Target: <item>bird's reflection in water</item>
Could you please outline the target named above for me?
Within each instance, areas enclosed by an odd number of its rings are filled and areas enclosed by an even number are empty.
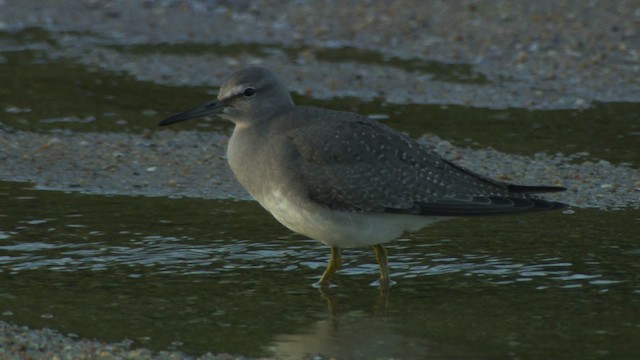
[[[352,296],[341,292],[341,288],[320,288],[320,296],[327,304],[327,315],[294,334],[277,334],[268,349],[279,359],[299,359],[312,357],[317,354],[322,358],[351,358],[360,359],[383,358],[420,358],[441,357],[452,353],[440,348],[431,340],[406,336],[403,332],[401,323],[395,321],[391,313],[396,310],[391,309],[389,300],[393,289],[366,289],[372,297],[372,301],[363,303],[361,291]],[[362,304],[359,309],[357,303]]]
[[[341,315],[341,307],[335,288],[320,287],[319,290],[321,296],[326,302],[329,316],[337,323]],[[377,294],[372,310],[372,314],[376,316],[381,316],[385,315],[388,306],[391,289],[387,288],[379,288],[376,290]]]

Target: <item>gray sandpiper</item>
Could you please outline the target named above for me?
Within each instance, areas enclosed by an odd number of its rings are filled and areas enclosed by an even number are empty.
[[[562,203],[544,200],[531,195],[535,193],[564,191],[564,187],[515,185],[485,177],[455,164],[418,142],[384,125],[359,114],[295,105],[288,90],[278,77],[264,68],[250,66],[235,73],[221,86],[216,100],[172,116],[160,122],[162,126],[206,115],[215,114],[236,124],[227,149],[228,162],[237,180],[254,198],[282,224],[291,230],[322,242],[331,247],[331,259],[317,285],[325,288],[341,265],[341,248],[372,246],[380,269],[379,285],[386,288],[391,284],[386,251],[382,244],[397,238],[406,231],[416,231],[437,221],[463,216],[520,213],[557,209],[567,206]]]

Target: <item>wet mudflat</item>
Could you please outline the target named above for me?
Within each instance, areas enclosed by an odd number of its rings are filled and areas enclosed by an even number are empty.
[[[92,357],[100,353],[133,358],[216,358],[215,354],[298,359],[317,355],[321,358],[635,358],[640,352],[640,289],[639,274],[640,182],[640,95],[634,79],[634,21],[616,16],[620,4],[599,12],[592,22],[597,30],[612,17],[618,27],[600,37],[606,45],[574,41],[570,36],[594,38],[587,27],[558,39],[535,38],[536,28],[519,28],[507,9],[498,29],[512,29],[512,35],[486,26],[490,39],[462,41],[424,41],[401,36],[392,49],[373,39],[333,42],[346,34],[315,38],[306,33],[292,42],[277,31],[269,42],[257,32],[245,39],[216,35],[215,28],[189,35],[192,17],[221,16],[209,3],[194,1],[151,3],[139,8],[131,3],[89,2],[74,5],[23,1],[24,15],[16,4],[0,3],[0,138],[0,350],[10,358]],[[561,184],[570,190],[552,198],[572,204],[570,211],[514,217],[463,219],[444,222],[389,244],[391,272],[398,285],[385,294],[369,284],[377,277],[377,266],[369,248],[344,251],[345,265],[336,278],[336,287],[322,293],[311,286],[323,272],[330,251],[321,243],[293,234],[276,222],[236,184],[225,163],[224,150],[232,126],[211,118],[167,130],[155,128],[161,118],[212,98],[221,80],[241,63],[256,63],[274,69],[291,85],[296,103],[363,113],[407,133],[468,168],[511,182]],[[221,21],[254,22],[255,12],[229,8]],[[568,22],[574,24],[595,9],[580,4]],[[572,12],[552,11],[545,20],[553,27],[555,16]],[[441,16],[478,11],[447,9]],[[610,50],[609,56],[597,57],[594,48]],[[123,17],[115,3],[130,12],[135,18]],[[199,36],[205,33],[221,39],[207,42]],[[58,330],[59,336],[34,330],[42,328]],[[389,34],[364,30],[359,34]]]

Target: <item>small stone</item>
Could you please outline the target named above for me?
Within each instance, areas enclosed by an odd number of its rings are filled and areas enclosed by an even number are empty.
[[[588,105],[587,101],[581,98],[579,98],[574,102],[574,106],[578,109],[585,109],[589,106]]]

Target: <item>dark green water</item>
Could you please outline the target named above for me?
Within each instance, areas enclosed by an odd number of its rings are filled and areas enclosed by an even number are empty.
[[[209,351],[296,359],[313,352],[344,358],[394,357],[399,358],[636,358],[640,351],[640,269],[640,210],[608,211],[576,209],[574,214],[548,213],[517,217],[463,219],[442,223],[389,244],[392,275],[399,284],[383,295],[370,284],[378,274],[372,252],[366,249],[345,251],[345,267],[336,278],[337,287],[325,294],[310,286],[323,271],[330,252],[323,244],[290,233],[253,202],[87,195],[35,190],[25,183],[0,182],[0,319],[37,328],[46,327],[104,341],[133,340],[133,345],[159,350],[176,349],[197,355]],[[129,77],[102,72],[62,60],[52,62],[35,44],[52,44],[44,32],[34,30],[15,34],[0,34],[0,79],[0,127],[39,132],[138,132],[153,128],[162,117],[207,100],[211,89],[170,87],[138,82]],[[401,106],[345,99],[322,101],[297,96],[297,103],[372,114],[388,114],[387,124],[416,136],[430,132],[457,143],[527,154],[538,152],[588,152],[595,158],[638,165],[639,104],[620,103],[600,104],[586,110],[531,111],[519,109],[490,110],[455,106],[423,105]],[[440,71],[454,82],[483,82],[483,78],[466,66],[437,68],[436,64],[416,64],[410,61],[400,64],[424,71]],[[230,132],[228,123],[205,121],[185,124],[183,128],[202,126],[207,131]],[[354,57],[386,63],[368,53],[355,53]],[[320,55],[329,60],[345,53],[328,51]]]
[[[254,202],[243,202],[71,194],[30,189],[26,184],[4,182],[0,184],[0,316],[2,320],[112,341],[131,339],[137,345],[158,349],[174,348],[196,354],[211,351],[297,357],[304,353],[322,352],[327,355],[416,357],[425,354],[479,358],[511,357],[542,358],[558,356],[564,358],[630,357],[639,351],[640,321],[640,246],[637,241],[640,211],[576,210],[576,214],[548,213],[526,216],[451,220],[389,244],[392,273],[398,284],[385,296],[370,284],[378,273],[372,252],[362,248],[345,252],[345,266],[336,279],[337,286],[326,295],[311,287],[323,270],[330,251],[324,245],[292,234],[278,224]]]

